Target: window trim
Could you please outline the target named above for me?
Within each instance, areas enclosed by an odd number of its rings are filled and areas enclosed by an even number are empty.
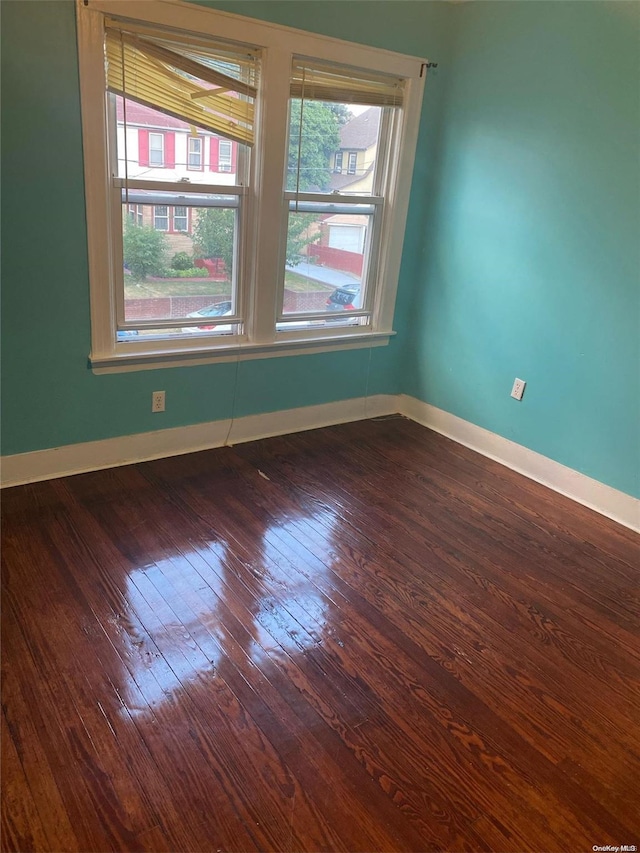
[[[153,205],[153,226],[154,230],[159,231],[163,233],[170,233],[170,209],[169,205]],[[157,218],[166,219],[166,228],[158,227],[157,222]],[[166,215],[161,215],[159,218],[157,211],[159,207],[166,208]]]
[[[164,204],[154,204],[152,200],[148,200],[145,206],[152,207],[152,226],[154,229],[170,235],[180,235],[184,234],[189,235],[191,231],[191,207],[187,205],[182,205],[170,204],[166,200]],[[179,229],[175,227],[176,213],[176,207],[184,207],[186,211],[185,215],[178,218],[186,219],[186,229]],[[167,220],[167,228],[159,228],[156,223],[156,211],[158,207],[165,207],[167,211],[167,215],[159,217]],[[134,205],[140,208],[144,207],[145,203]]]
[[[149,143],[149,168],[165,168],[166,164],[165,153],[165,133],[158,131],[150,131],[148,135]],[[151,157],[152,148],[151,143],[151,137],[158,137],[161,141],[160,151],[161,155],[161,163],[153,163]]]
[[[217,173],[231,173],[233,166],[233,141],[220,138],[218,141],[218,154]],[[221,155],[221,147],[223,143],[229,145],[228,163],[226,162],[227,158],[225,156],[225,163]]]
[[[134,203],[133,204],[129,203],[127,213],[130,221],[139,226],[144,226],[144,214],[142,209],[144,205],[140,204]]]
[[[347,175],[357,175],[357,152],[348,152]]]
[[[194,136],[190,134],[187,137],[186,169],[189,171],[204,171],[204,137],[201,135]],[[198,141],[200,145],[199,156],[199,165],[191,165],[190,162],[191,153],[190,149],[192,140]]]
[[[185,234],[190,236],[191,232],[192,216],[190,207],[185,205],[173,205],[171,208],[171,218],[170,222],[171,228],[169,233],[177,235]],[[185,229],[177,229],[175,223],[177,217],[176,210],[179,207],[184,207],[186,212],[184,216],[179,216],[180,219],[186,219],[186,225]]]
[[[240,265],[246,285],[241,297],[251,309],[244,334],[231,340],[157,340],[144,344],[115,341],[116,289],[112,284],[122,261],[110,247],[121,223],[120,206],[111,206],[106,146],[107,128],[102,50],[103,17],[123,14],[120,0],[76,0],[87,214],[91,304],[92,342],[90,360],[95,369],[130,369],[224,360],[231,353],[243,352],[249,357],[268,357],[359,346],[365,341],[388,341],[391,331],[422,100],[425,60],[268,23],[175,0],[127,0],[127,19],[203,34],[262,50],[261,75],[269,80],[268,97],[262,101],[243,229],[247,248]],[[385,201],[383,237],[377,259],[379,280],[385,285],[376,289],[371,326],[347,330],[325,329],[311,333],[275,333],[281,238],[280,227],[286,157],[290,74],[293,55],[317,58],[330,62],[397,75],[405,80],[403,113],[396,116],[399,155],[394,162],[392,188]]]

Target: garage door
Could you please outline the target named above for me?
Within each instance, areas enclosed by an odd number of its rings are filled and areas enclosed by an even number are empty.
[[[364,226],[359,226],[331,225],[329,229],[329,247],[362,254],[364,241]]]

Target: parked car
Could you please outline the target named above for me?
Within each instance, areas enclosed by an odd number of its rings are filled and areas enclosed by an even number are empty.
[[[358,284],[350,284],[338,288],[331,293],[326,302],[326,311],[356,310],[362,307],[361,294],[361,286]]]
[[[215,330],[220,333],[228,333],[232,331],[232,325],[226,324],[221,325],[216,322],[212,322],[212,319],[233,314],[232,305],[231,301],[223,301],[192,312],[187,315],[190,318],[195,318],[209,320],[203,324],[192,327],[183,327],[181,331],[191,333]]]
[[[124,341],[132,339],[138,336],[139,334],[138,330],[118,330],[117,333],[117,341]]]

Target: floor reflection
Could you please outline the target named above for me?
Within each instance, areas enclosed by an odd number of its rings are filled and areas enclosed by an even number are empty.
[[[321,592],[321,579],[329,570],[299,545],[297,553],[292,549],[294,535],[300,538],[293,519],[282,521],[270,516],[255,535],[260,516],[254,515],[250,535],[243,539],[234,529],[229,537],[194,540],[180,552],[161,558],[130,571],[125,579],[125,593],[120,612],[111,619],[120,645],[119,653],[126,666],[121,693],[124,713],[137,715],[162,703],[177,701],[181,692],[195,684],[213,685],[242,653],[263,671],[285,656],[293,658],[319,643],[334,631],[331,601]],[[329,537],[336,518],[327,510],[318,528]],[[305,513],[299,517],[311,520]]]

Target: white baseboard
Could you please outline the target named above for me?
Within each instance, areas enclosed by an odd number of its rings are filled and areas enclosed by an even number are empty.
[[[365,398],[359,398],[233,419],[233,425],[228,419],[64,446],[2,457],[0,472],[0,487],[7,487],[182,454],[219,447],[226,443],[234,444],[368,418],[397,413],[397,395],[376,395]]]
[[[405,416],[449,438],[530,478],[575,501],[600,513],[633,530],[640,532],[640,500],[604,484],[538,453],[438,408],[406,395],[399,395],[399,410]]]
[[[3,457],[0,472],[0,486],[7,487],[218,447],[227,443],[234,444],[400,412],[407,417],[476,451],[636,531],[640,531],[640,500],[606,485],[529,449],[408,395],[377,395],[373,396],[238,418],[231,422],[227,420],[174,428],[66,446]]]

